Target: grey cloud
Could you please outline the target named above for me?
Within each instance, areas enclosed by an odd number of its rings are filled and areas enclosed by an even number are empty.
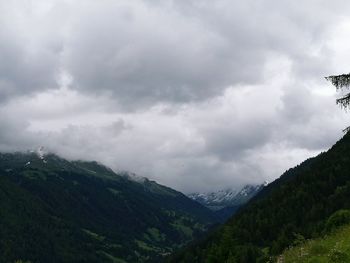
[[[311,93],[307,86],[300,83],[298,87],[288,88],[282,98],[283,106],[280,110],[279,115],[278,122],[280,129],[273,135],[273,139],[287,142],[295,147],[303,148],[311,150],[321,150],[327,148],[339,138],[342,134],[342,124],[344,125],[345,114],[335,104],[335,98],[329,97],[325,97]]]
[[[228,74],[238,75],[230,67],[226,67],[228,60],[223,53],[220,58],[221,50],[227,49],[227,44],[218,36],[176,14],[170,12],[169,17],[163,15],[160,10],[135,10],[134,19],[125,19],[116,6],[107,12],[96,7],[97,11],[93,12],[92,17],[117,17],[113,24],[103,20],[83,19],[79,20],[77,28],[78,33],[73,36],[67,52],[67,68],[74,78],[74,83],[73,87],[83,91],[87,90],[94,93],[107,93],[115,97],[122,106],[134,108],[148,106],[158,102],[185,102],[207,98],[221,90],[220,86],[229,84]],[[221,60],[227,60],[224,66],[218,66]]]
[[[322,37],[329,31],[332,19],[337,19],[334,10],[325,2],[308,4],[306,8],[288,1],[279,2],[267,1],[263,5],[252,1],[244,2],[221,1],[217,3],[204,1],[196,2],[179,2],[167,1],[165,5],[140,3],[122,4],[109,2],[109,9],[99,3],[82,6],[79,16],[72,24],[73,29],[66,46],[65,66],[74,78],[74,89],[96,93],[102,93],[113,97],[126,109],[140,108],[160,102],[179,103],[204,100],[213,96],[220,95],[229,85],[256,83],[261,80],[265,62],[277,52],[289,56],[296,69],[301,68],[301,72],[327,71],[328,65],[324,56],[310,54],[312,50],[324,45]]]
[[[344,2],[309,1],[302,4],[291,1],[192,1],[66,1],[53,0],[39,12],[30,12],[18,2],[11,7],[17,12],[0,18],[0,63],[0,151],[24,150],[43,145],[49,150],[71,159],[97,160],[117,170],[129,170],[187,192],[218,189],[230,185],[234,186],[276,178],[286,169],[330,146],[340,137],[346,118],[334,103],[333,96],[318,94],[316,85],[328,85],[318,80],[334,68],[332,57],[342,58],[341,53],[328,45],[328,33],[339,24],[348,4]],[[62,88],[56,78],[61,71],[70,74],[73,81]],[[4,1],[0,10],[7,10]],[[16,27],[12,22],[13,17],[18,22]]]
[[[31,135],[25,132],[28,127],[29,123],[15,115],[11,116],[4,116],[0,110],[0,120],[1,124],[0,129],[0,147],[1,151],[9,152],[16,151],[23,151],[27,150],[31,148],[33,139]]]
[[[15,2],[7,3],[1,0],[0,5],[1,12],[0,25],[0,103],[15,97],[29,95],[49,89],[54,89],[58,87],[57,83],[60,67],[60,49],[62,46],[62,41],[57,38],[48,26],[48,24],[41,23],[39,18],[34,23],[29,11],[25,9],[25,5],[20,7]]]
[[[55,53],[53,54],[42,52],[36,55],[28,54],[27,51],[18,47],[12,42],[8,43],[7,36],[0,36],[0,58],[1,62],[0,67],[0,102],[8,99],[12,97],[21,96],[48,89],[56,88],[57,84],[55,80],[57,73]]]
[[[229,123],[225,122],[218,125],[208,127],[209,131],[206,132],[207,151],[211,153],[219,156],[224,160],[229,160],[241,158],[247,151],[258,148],[270,140],[272,125],[260,120],[250,120],[246,122],[237,121],[233,118]]]
[[[125,110],[130,110],[153,106],[158,103],[185,103],[193,101],[201,101],[221,94],[229,86],[240,84],[250,84],[262,81],[264,65],[274,54],[279,53],[289,56],[299,74],[310,72],[309,77],[316,71],[328,72],[328,66],[323,38],[333,26],[332,21],[341,15],[343,1],[329,4],[325,1],[310,1],[302,8],[297,4],[290,1],[266,1],[262,4],[255,1],[242,2],[230,1],[210,2],[206,1],[124,2],[107,1],[103,2],[88,1],[71,3],[59,1],[51,1],[51,8],[45,13],[38,15],[14,4],[9,7],[4,4],[4,10],[13,12],[4,16],[0,32],[1,43],[0,52],[3,62],[0,68],[1,100],[12,96],[30,94],[36,91],[57,87],[57,75],[61,69],[69,72],[74,80],[72,88],[92,94],[100,94],[113,97],[117,104]],[[18,20],[19,27],[14,26],[10,19],[18,13],[22,18]],[[314,49],[320,49],[319,54],[315,55]]]

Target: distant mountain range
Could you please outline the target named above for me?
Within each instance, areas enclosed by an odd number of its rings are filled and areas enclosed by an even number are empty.
[[[76,262],[159,262],[162,258],[190,241],[203,235],[217,220],[213,212],[179,192],[144,178],[138,178],[128,173],[118,174],[97,162],[69,161],[52,154],[46,154],[41,150],[24,153],[0,153],[0,261],[13,263],[17,260],[28,260],[32,262]]]
[[[198,202],[212,210],[216,211],[222,209],[226,207],[239,206],[244,204],[257,194],[261,189],[269,183],[265,182],[263,184],[253,185],[249,184],[244,186],[242,189],[238,190],[231,188],[214,192],[204,193],[194,193],[188,194],[188,197]]]
[[[245,204],[265,187],[269,183],[265,181],[263,184],[252,185],[252,184],[245,185],[244,187],[239,190],[236,190],[232,188],[228,188],[224,190],[220,190],[215,192],[201,193],[194,193],[188,194],[188,197],[198,202],[204,206],[212,210],[220,222],[224,222],[238,211],[239,208]]]

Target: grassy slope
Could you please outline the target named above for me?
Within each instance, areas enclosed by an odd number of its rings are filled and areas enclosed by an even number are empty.
[[[350,225],[348,225],[322,238],[314,239],[306,241],[304,244],[288,249],[279,257],[279,262],[290,263],[325,263],[332,262],[337,263],[344,262],[350,262]]]

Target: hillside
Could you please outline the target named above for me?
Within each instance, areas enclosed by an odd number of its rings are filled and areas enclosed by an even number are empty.
[[[124,175],[118,175],[108,168],[95,162],[69,161],[52,154],[44,156],[41,152],[33,153],[0,154],[0,254],[1,262],[13,262],[18,259],[36,262],[158,262],[160,258],[199,236],[208,229],[215,220],[211,211],[190,199],[181,193],[146,179],[137,182]]]
[[[330,262],[339,263],[345,263],[350,262],[350,225],[348,225],[324,237],[306,241],[306,242],[299,245],[286,250],[283,254],[278,257],[278,261],[286,263],[326,263]]]
[[[268,262],[269,257],[279,254],[301,236],[306,239],[319,237],[324,231],[326,222],[329,216],[339,209],[350,209],[350,134],[347,134],[328,151],[306,161],[294,168],[287,171],[277,180],[266,187],[221,228],[202,241],[196,243],[170,258],[169,262],[244,262],[248,263],[257,262]]]

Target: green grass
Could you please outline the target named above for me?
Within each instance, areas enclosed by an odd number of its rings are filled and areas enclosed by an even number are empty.
[[[181,219],[180,220],[176,219],[178,220],[174,220],[174,221],[171,225],[176,229],[182,233],[187,237],[192,238],[193,234],[193,230],[189,227],[185,225]]]
[[[348,225],[339,229],[332,233],[322,238],[307,241],[303,244],[299,246],[288,249],[280,256],[277,262],[292,263],[345,263],[350,262],[350,225]]]
[[[160,232],[157,228],[148,228],[147,231],[148,233],[154,240],[159,241],[164,241],[165,239],[165,235]]]
[[[147,251],[153,251],[157,250],[157,249],[150,246],[146,243],[143,241],[139,240],[135,240],[135,241],[139,248],[140,248]]]

